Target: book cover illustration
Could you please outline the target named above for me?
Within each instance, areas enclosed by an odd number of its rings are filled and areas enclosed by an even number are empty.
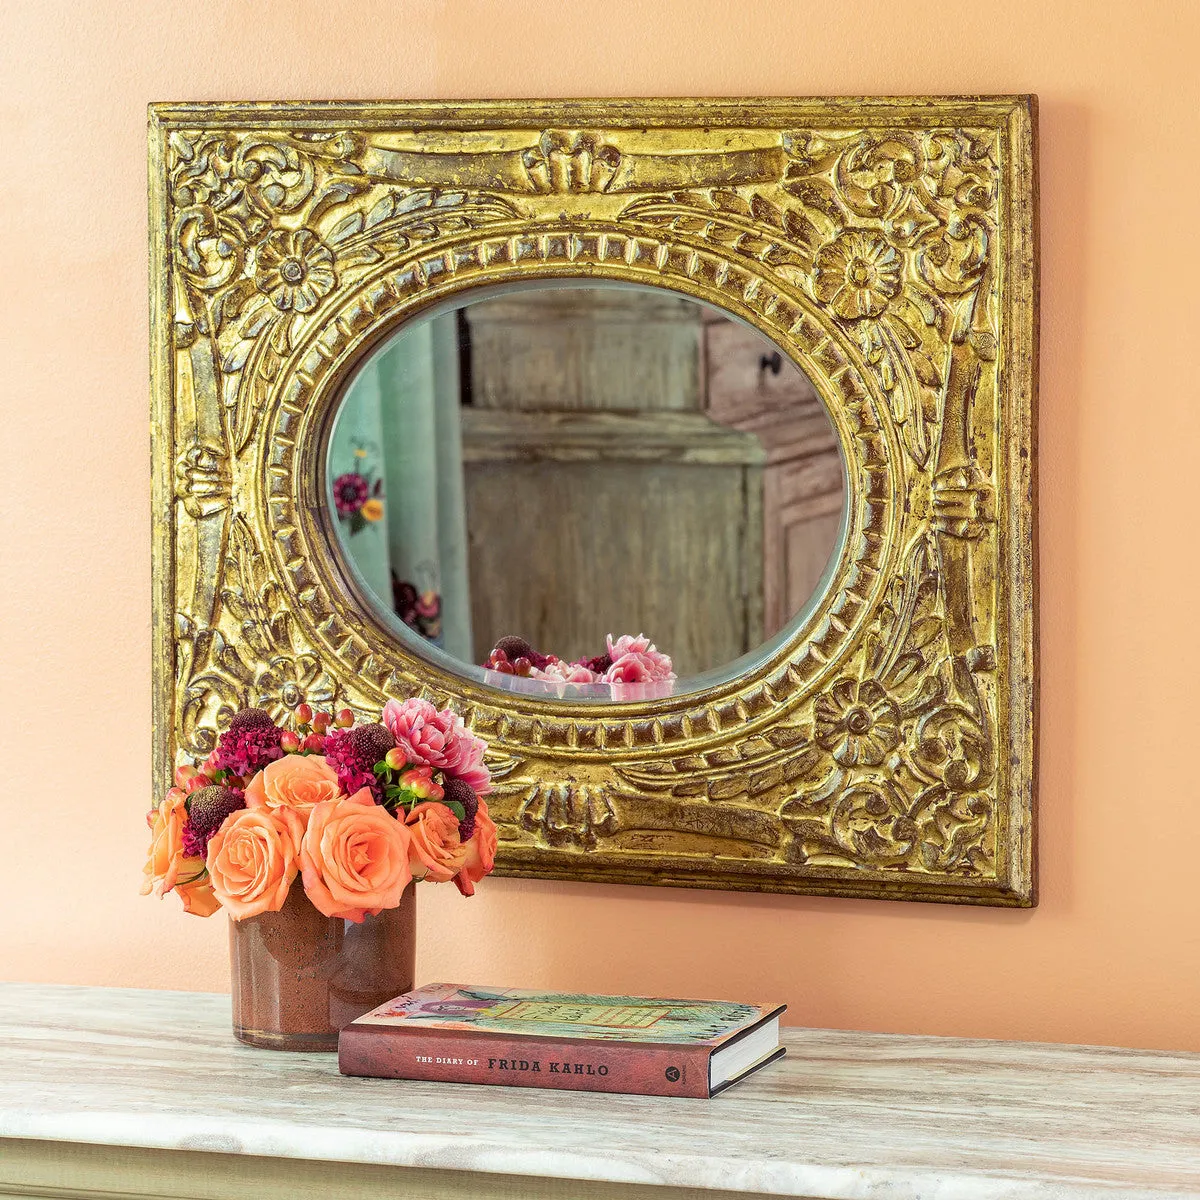
[[[771,1010],[758,1006],[726,1002],[626,997],[433,984],[406,994],[357,1019],[355,1024],[414,1028],[419,1027],[459,1032],[650,1044],[715,1045],[768,1015]]]

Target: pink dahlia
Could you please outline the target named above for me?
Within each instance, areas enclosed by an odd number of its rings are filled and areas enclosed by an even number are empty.
[[[359,511],[368,498],[370,490],[368,482],[362,475],[355,472],[350,472],[338,476],[333,482],[333,491],[336,509],[340,515],[351,516]]]
[[[429,701],[412,697],[402,703],[392,700],[383,709],[381,721],[396,739],[396,744],[404,753],[409,763],[444,769],[447,765],[447,758],[455,738],[465,730],[460,718],[449,710],[438,711]]]
[[[471,787],[477,795],[481,796],[491,793],[490,774],[484,760],[486,749],[486,742],[470,734],[464,727],[463,734],[455,740],[445,771],[450,778],[460,780]]]
[[[489,775],[483,761],[486,743],[471,734],[458,715],[447,709],[439,711],[429,701],[413,698],[403,702],[389,701],[382,712],[382,722],[393,735],[409,763],[441,769],[449,776],[465,779],[478,794],[485,794],[490,784]]]
[[[607,638],[608,654],[612,663],[604,673],[603,680],[610,683],[636,683],[672,681],[676,678],[670,657],[660,651],[643,635],[623,635],[615,640],[610,633]]]

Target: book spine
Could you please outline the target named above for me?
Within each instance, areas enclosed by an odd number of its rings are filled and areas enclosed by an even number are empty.
[[[343,1074],[413,1080],[708,1098],[710,1046],[638,1045],[608,1043],[601,1040],[513,1038],[493,1034],[481,1035],[448,1030],[404,1030],[393,1027],[351,1025],[342,1030],[339,1040],[339,1069]]]

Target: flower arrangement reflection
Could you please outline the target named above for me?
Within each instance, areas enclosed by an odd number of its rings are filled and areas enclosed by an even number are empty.
[[[147,816],[152,835],[142,894],[176,892],[187,911],[207,917],[223,907],[235,921],[282,908],[297,877],[310,901],[323,915],[357,922],[396,905],[410,881],[454,882],[465,896],[493,868],[498,836],[484,797],[491,790],[483,740],[473,736],[457,715],[419,699],[387,703],[378,723],[356,723],[352,712],[315,712],[305,703],[295,711],[295,728],[281,727],[262,708],[239,711],[206,760],[176,768],[175,785]]]
[[[670,694],[677,679],[670,656],[658,650],[644,634],[614,636],[610,633],[606,638],[606,651],[597,656],[566,662],[555,655],[538,652],[525,639],[515,636],[500,638],[484,664],[486,670],[501,676],[521,677],[558,685],[582,685],[597,689],[606,687],[615,698],[641,699]]]
[[[403,622],[423,637],[440,645],[442,630],[442,598],[436,587],[426,587],[419,591],[413,583],[401,579],[393,568],[391,575],[393,608]],[[426,571],[430,575],[437,576],[434,571]]]
[[[378,522],[384,517],[383,492],[383,481],[381,477],[372,475],[364,465],[368,450],[357,446],[353,452],[356,459],[356,469],[341,474],[334,479],[332,486],[334,503],[339,519],[348,526],[350,535],[358,533],[368,525]]]

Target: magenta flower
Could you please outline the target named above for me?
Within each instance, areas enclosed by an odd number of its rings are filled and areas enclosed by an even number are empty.
[[[579,660],[573,665],[581,666],[589,670],[598,681],[612,665],[612,658],[606,653],[601,655]]]
[[[370,487],[367,480],[360,473],[350,472],[338,476],[333,482],[333,491],[336,509],[340,515],[351,516],[359,511],[369,496]]]
[[[281,745],[283,731],[268,720],[264,723],[248,724],[239,724],[236,718],[229,728],[220,735],[213,758],[214,768],[244,779],[248,779],[271,762],[283,757],[284,752]]]
[[[354,729],[332,729],[325,735],[323,753],[326,761],[337,773],[339,785],[346,794],[352,796],[362,788],[370,789],[377,803],[381,800],[382,791],[372,769],[374,762],[367,763],[353,739]]]
[[[674,681],[676,677],[670,657],[660,651],[643,635],[623,635],[615,640],[610,633],[607,638],[608,653],[612,665],[604,672],[603,681],[611,683],[642,683],[666,681]]]

